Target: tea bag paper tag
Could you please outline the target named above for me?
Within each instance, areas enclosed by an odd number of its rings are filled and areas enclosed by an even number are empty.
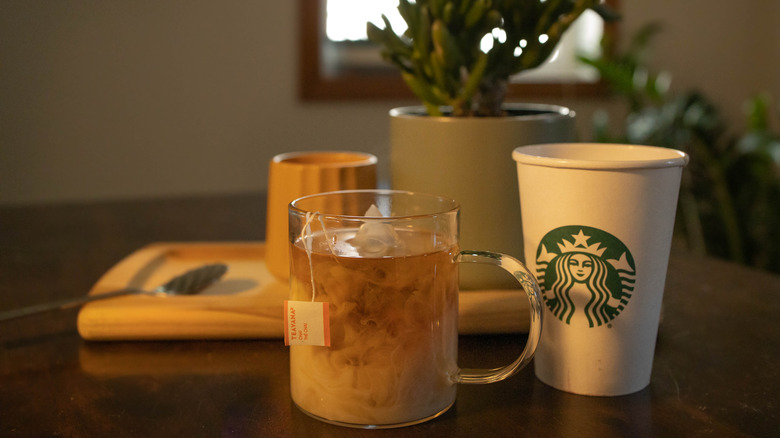
[[[284,328],[285,346],[296,345],[330,346],[329,308],[327,302],[299,301],[292,301],[286,300],[285,305]]]

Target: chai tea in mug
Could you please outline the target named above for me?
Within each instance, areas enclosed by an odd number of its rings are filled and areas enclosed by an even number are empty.
[[[291,399],[305,413],[323,421],[346,426],[373,428],[411,425],[436,417],[454,405],[457,383],[490,383],[508,377],[529,362],[539,336],[538,305],[532,306],[532,327],[524,353],[512,364],[499,370],[466,372],[457,366],[458,327],[458,264],[463,261],[495,264],[516,275],[531,300],[538,299],[533,279],[515,259],[496,253],[461,251],[458,246],[458,207],[455,201],[436,196],[397,191],[366,190],[333,192],[299,198],[290,204],[290,302],[305,305],[321,303],[329,334],[328,342],[318,345],[290,344]]]
[[[442,244],[409,254],[405,249],[381,256],[363,257],[351,243],[357,231],[341,230],[328,237],[336,241],[335,253],[331,253],[323,232],[313,236],[311,255],[307,254],[300,239],[292,248],[291,300],[312,300],[312,275],[316,286],[314,300],[329,303],[331,346],[295,346],[291,348],[292,397],[297,405],[310,413],[323,418],[339,418],[342,422],[366,424],[394,424],[435,415],[447,409],[455,401],[455,383],[452,377],[457,374],[457,295],[458,289],[457,264],[451,262],[457,252],[453,246]],[[401,241],[413,247],[425,241],[425,236],[410,232],[400,234]]]

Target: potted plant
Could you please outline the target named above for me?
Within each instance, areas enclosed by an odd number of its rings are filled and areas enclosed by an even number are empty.
[[[381,47],[383,58],[397,66],[404,81],[425,106],[397,108],[391,111],[391,179],[394,188],[438,193],[458,200],[461,205],[462,247],[500,251],[522,259],[523,249],[515,165],[511,157],[512,149],[525,144],[574,141],[575,137],[574,113],[566,108],[552,105],[522,105],[505,103],[510,77],[539,66],[547,60],[570,25],[586,10],[593,9],[605,16],[610,12],[597,0],[419,0],[414,3],[400,0],[398,9],[408,27],[402,35],[396,34],[387,18],[383,15],[384,29],[368,22],[367,33],[370,40]],[[487,272],[471,271],[462,268],[461,287],[468,289],[510,288],[510,281]]]

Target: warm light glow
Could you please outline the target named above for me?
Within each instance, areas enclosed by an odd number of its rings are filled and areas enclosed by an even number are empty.
[[[503,29],[496,27],[490,33],[485,35],[480,42],[480,49],[486,53],[492,49],[496,40],[500,43],[505,43],[507,38],[506,32]]]
[[[499,43],[505,43],[507,38],[506,32],[502,29],[497,27],[498,28],[494,28],[491,32],[491,35],[499,41]]]
[[[396,33],[401,35],[408,27],[397,10],[398,0],[327,0],[326,36],[332,41],[357,41],[366,39],[366,23],[370,21],[379,27],[384,28],[381,16],[384,12]]]
[[[494,43],[494,39],[492,35],[488,33],[484,35],[480,42],[480,50],[485,53],[489,52],[493,47]]]

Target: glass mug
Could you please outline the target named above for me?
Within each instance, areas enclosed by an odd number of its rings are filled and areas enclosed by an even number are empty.
[[[358,190],[325,193],[298,198],[289,206],[290,268],[290,301],[327,301],[330,327],[330,346],[290,345],[291,399],[306,414],[329,423],[352,427],[385,428],[412,425],[437,417],[449,409],[455,401],[457,383],[481,384],[497,382],[512,376],[532,360],[541,332],[540,289],[535,279],[520,262],[506,255],[480,251],[463,251],[458,248],[459,205],[452,199],[410,192],[383,190]],[[524,350],[513,363],[498,369],[460,369],[457,364],[458,318],[458,265],[462,262],[493,264],[506,270],[520,282],[530,302],[530,329]]]

